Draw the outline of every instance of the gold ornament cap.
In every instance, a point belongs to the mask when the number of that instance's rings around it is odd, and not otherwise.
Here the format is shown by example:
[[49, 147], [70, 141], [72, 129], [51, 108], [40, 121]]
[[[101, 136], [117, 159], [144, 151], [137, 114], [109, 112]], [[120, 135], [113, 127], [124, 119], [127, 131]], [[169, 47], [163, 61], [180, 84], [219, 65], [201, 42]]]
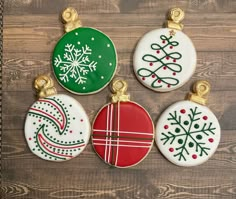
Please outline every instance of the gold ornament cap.
[[38, 99], [39, 98], [43, 98], [53, 95], [57, 94], [56, 88], [54, 87], [54, 83], [52, 79], [49, 75], [40, 75], [37, 77], [36, 78], [34, 82], [34, 86], [37, 92]]
[[127, 94], [126, 93], [128, 86], [127, 82], [125, 80], [117, 79], [112, 82], [112, 90], [114, 94], [111, 95], [112, 100], [111, 98], [112, 103], [123, 102], [131, 101], [130, 100], [130, 96]]
[[184, 26], [181, 22], [184, 18], [185, 14], [183, 10], [179, 8], [174, 8], [170, 9], [170, 10], [168, 14], [168, 19], [166, 23], [166, 27], [173, 29], [180, 30], [182, 30]]
[[188, 97], [186, 98], [189, 100], [197, 103], [202, 105], [206, 105], [208, 99], [208, 95], [210, 91], [210, 83], [208, 81], [204, 80], [200, 80], [196, 82], [195, 82], [193, 86], [193, 93], [189, 93]]
[[62, 13], [62, 18], [65, 24], [64, 26], [65, 30], [65, 32], [69, 32], [73, 30], [82, 26], [82, 24], [79, 18], [79, 16], [76, 10], [72, 7], [69, 7], [65, 9]]

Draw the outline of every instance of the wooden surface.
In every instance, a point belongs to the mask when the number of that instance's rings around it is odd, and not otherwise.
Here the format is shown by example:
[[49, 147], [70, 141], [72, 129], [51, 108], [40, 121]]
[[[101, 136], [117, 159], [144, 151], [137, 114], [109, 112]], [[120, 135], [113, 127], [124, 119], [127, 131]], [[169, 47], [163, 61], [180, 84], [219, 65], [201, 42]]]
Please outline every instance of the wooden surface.
[[[192, 198], [214, 198], [225, 199], [236, 198], [236, 38], [236, 0], [90, 0], [7, 0], [4, 5], [3, 62], [2, 78], [3, 86], [3, 108], [2, 161], [2, 198], [10, 198], [45, 199], [50, 198], [57, 199], [68, 198], [121, 199]], [[29, 107], [35, 100], [32, 84], [33, 79], [36, 75], [51, 71], [51, 56], [54, 46], [63, 33], [62, 25], [59, 19], [60, 12], [67, 6], [74, 6], [78, 11], [84, 25], [97, 28], [109, 35], [116, 45], [119, 59], [119, 65], [116, 75], [128, 80], [131, 99], [143, 105], [150, 113], [155, 123], [163, 110], [174, 102], [183, 99], [194, 81], [198, 79], [208, 79], [212, 85], [212, 89], [209, 101], [209, 107], [216, 115], [220, 122], [222, 129], [222, 138], [218, 149], [214, 156], [207, 162], [197, 167], [185, 168], [176, 166], [167, 161], [160, 153], [155, 145], [145, 160], [137, 166], [127, 169], [117, 169], [111, 168], [102, 162], [94, 152], [90, 143], [79, 157], [64, 163], [55, 163], [41, 160], [31, 153], [25, 141], [23, 128], [25, 116]], [[192, 79], [183, 87], [173, 92], [161, 94], [146, 89], [135, 79], [132, 69], [132, 56], [136, 43], [145, 32], [156, 28], [160, 28], [164, 21], [167, 10], [174, 6], [178, 6], [186, 11], [185, 26], [184, 32], [192, 39], [196, 47], [198, 55], [197, 69]], [[107, 103], [110, 92], [108, 88], [95, 95], [87, 96], [75, 96], [65, 91], [56, 82], [56, 87], [60, 93], [65, 93], [73, 96], [85, 107], [91, 122], [99, 108]]]

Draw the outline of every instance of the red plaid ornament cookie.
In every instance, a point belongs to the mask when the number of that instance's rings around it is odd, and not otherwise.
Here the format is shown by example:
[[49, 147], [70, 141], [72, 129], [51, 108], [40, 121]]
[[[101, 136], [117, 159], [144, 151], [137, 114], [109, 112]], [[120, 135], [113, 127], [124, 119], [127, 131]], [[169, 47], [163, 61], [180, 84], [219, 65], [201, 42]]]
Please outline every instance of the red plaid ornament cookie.
[[154, 129], [152, 121], [149, 115], [145, 109], [141, 106], [135, 102], [129, 101], [129, 96], [123, 94], [127, 88], [126, 82], [120, 80], [116, 80], [113, 84], [113, 89], [115, 93], [112, 97], [112, 102], [104, 106], [99, 112], [94, 120], [93, 127], [92, 142], [94, 149], [100, 158], [104, 160], [107, 164], [122, 168], [133, 166], [137, 164], [143, 160], [147, 155], [151, 149], [153, 143], [154, 133]]

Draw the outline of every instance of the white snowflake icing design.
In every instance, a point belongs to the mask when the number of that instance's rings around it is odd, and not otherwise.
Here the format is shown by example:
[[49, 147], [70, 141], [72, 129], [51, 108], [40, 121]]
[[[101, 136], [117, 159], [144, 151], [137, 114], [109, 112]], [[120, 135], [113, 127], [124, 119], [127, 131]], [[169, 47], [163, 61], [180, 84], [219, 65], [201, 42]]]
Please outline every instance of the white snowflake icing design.
[[70, 79], [74, 79], [76, 83], [81, 84], [85, 84], [87, 79], [86, 75], [90, 72], [92, 72], [96, 70], [96, 68], [97, 62], [93, 61], [90, 61], [89, 57], [92, 53], [92, 52], [91, 48], [87, 45], [83, 46], [82, 49], [78, 49], [74, 47], [76, 46], [72, 44], [66, 44], [65, 47], [63, 60], [60, 55], [57, 55], [54, 60], [54, 64], [56, 67], [60, 67], [60, 69], [61, 73], [59, 73], [59, 77], [61, 81], [65, 82], [65, 83], [70, 81]]

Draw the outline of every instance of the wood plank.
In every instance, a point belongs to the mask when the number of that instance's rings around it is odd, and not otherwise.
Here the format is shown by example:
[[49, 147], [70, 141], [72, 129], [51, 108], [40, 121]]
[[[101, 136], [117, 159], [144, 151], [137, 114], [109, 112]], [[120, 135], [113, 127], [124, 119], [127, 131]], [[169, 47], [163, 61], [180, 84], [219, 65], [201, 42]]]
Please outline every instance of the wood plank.
[[[99, 170], [80, 170], [86, 175], [73, 175], [72, 177], [66, 176], [61, 173], [61, 169], [49, 169], [46, 171], [38, 168], [35, 173], [30, 170], [25, 170], [22, 172], [15, 172], [15, 170], [8, 169], [7, 171], [9, 179], [15, 178], [15, 182], [11, 180], [4, 182], [3, 189], [7, 196], [38, 199], [39, 198], [94, 198], [98, 199], [125, 198], [148, 198], [152, 199], [157, 198], [173, 198], [177, 199], [188, 198], [224, 198], [229, 199], [234, 197], [236, 188], [230, 171], [221, 172], [217, 175], [214, 174], [204, 175], [206, 173], [198, 173], [190, 170], [179, 173], [173, 170], [166, 174], [161, 173], [162, 170], [151, 173], [151, 172], [136, 170], [118, 170], [118, 169], [98, 171]], [[191, 172], [196, 178], [196, 186], [192, 186], [193, 180], [187, 177], [186, 173]], [[73, 169], [72, 168], [71, 173], [77, 173], [77, 170]], [[54, 186], [54, 181], [61, 182]], [[212, 183], [213, 185], [206, 184], [206, 182]], [[179, 184], [176, 184], [176, 180], [178, 180]], [[92, 182], [101, 182], [99, 183], [90, 183]], [[179, 174], [182, 174], [180, 179]], [[165, 179], [171, 179], [168, 181]], [[76, 184], [72, 182], [78, 182]]]
[[167, 10], [175, 6], [181, 7], [183, 9], [187, 12], [211, 13], [218, 12], [227, 13], [231, 13], [235, 11], [236, 2], [233, 0], [213, 0], [191, 0], [187, 1], [179, 0], [171, 0], [167, 3], [166, 1], [158, 0], [111, 0], [113, 1], [106, 0], [102, 0], [98, 1], [94, 0], [87, 1], [59, 0], [53, 0], [49, 1], [45, 0], [29, 0], [25, 1], [19, 0], [10, 0], [5, 2], [5, 15], [26, 14], [48, 14], [61, 12], [62, 9], [69, 6], [75, 7], [79, 13], [130, 13], [160, 13], [165, 14]]
[[[51, 53], [5, 53], [3, 64], [3, 87], [4, 91], [28, 91], [32, 90], [32, 84], [34, 77], [40, 74], [47, 73], [51, 73]], [[191, 81], [179, 90], [188, 92], [190, 88], [191, 83], [195, 80], [200, 79], [206, 79], [211, 82], [213, 90], [236, 90], [236, 79], [233, 77], [236, 77], [236, 59], [235, 52], [198, 52], [198, 64], [194, 75]], [[116, 74], [117, 76], [125, 79], [129, 79], [130, 83], [130, 90], [133, 90], [146, 92], [147, 90], [137, 82], [136, 78], [135, 78], [132, 66], [132, 52], [118, 52], [119, 63]], [[60, 92], [65, 90], [62, 87], [56, 84], [57, 90]]]
[[[28, 22], [21, 16], [15, 18], [15, 21], [22, 17], [20, 29], [19, 26], [6, 25], [3, 32], [4, 38], [4, 52], [23, 52], [27, 53], [32, 52], [45, 52], [52, 53], [54, 47], [59, 39], [64, 34], [60, 23], [54, 26], [50, 24], [46, 24], [41, 26], [35, 26], [36, 23], [29, 27], [29, 26], [23, 27]], [[217, 19], [208, 18], [206, 14], [198, 16], [201, 20], [210, 22], [206, 25], [195, 24], [194, 21], [189, 20], [190, 24], [185, 26], [184, 32], [192, 39], [198, 51], [236, 51], [236, 41], [235, 28], [232, 24], [236, 16], [234, 13], [228, 25], [220, 26], [216, 23]], [[140, 38], [148, 31], [156, 28], [160, 28], [164, 20], [160, 20], [160, 26], [155, 23], [159, 20], [152, 17], [153, 23], [149, 23], [150, 27], [141, 20], [137, 19], [137, 15], [130, 15], [131, 21], [137, 20], [138, 25], [137, 26], [129, 25], [123, 26], [122, 22], [126, 21], [127, 15], [117, 15], [117, 22], [114, 28], [113, 16], [110, 17], [113, 19], [103, 23], [84, 23], [88, 26], [94, 27], [99, 29], [111, 37], [117, 48], [118, 52], [131, 52]], [[94, 15], [89, 17], [93, 19], [91, 21], [99, 20], [104, 17], [100, 15], [96, 16]], [[220, 15], [219, 20], [225, 20], [222, 15]], [[99, 24], [106, 24], [105, 28]], [[58, 22], [58, 16], [54, 19]], [[37, 16], [32, 16], [33, 18], [37, 18]], [[39, 20], [43, 17], [40, 17], [36, 20]], [[7, 16], [5, 20], [7, 22]], [[148, 20], [148, 15], [146, 20]]]
[[[166, 14], [157, 13], [153, 14], [145, 13], [141, 14], [137, 13], [123, 14], [118, 13], [110, 14], [85, 14], [80, 14], [80, 19], [83, 25], [83, 26], [98, 27], [108, 27], [112, 28], [121, 27], [142, 27], [144, 26], [148, 28], [160, 28], [166, 20]], [[63, 24], [60, 18], [61, 13], [55, 13], [57, 14], [39, 15], [41, 14], [27, 15], [8, 15], [4, 16], [4, 30], [6, 26], [7, 27], [47, 27], [49, 31], [51, 27], [55, 27], [63, 29]], [[227, 14], [221, 13], [210, 13], [212, 14], [205, 13], [201, 13], [201, 15], [198, 13], [190, 13], [186, 14], [185, 18], [182, 23], [184, 24], [184, 29], [191, 25], [194, 26], [198, 26], [207, 27], [211, 26], [218, 27], [227, 27], [232, 26], [234, 29], [236, 12]], [[211, 32], [215, 35], [215, 30]]]

